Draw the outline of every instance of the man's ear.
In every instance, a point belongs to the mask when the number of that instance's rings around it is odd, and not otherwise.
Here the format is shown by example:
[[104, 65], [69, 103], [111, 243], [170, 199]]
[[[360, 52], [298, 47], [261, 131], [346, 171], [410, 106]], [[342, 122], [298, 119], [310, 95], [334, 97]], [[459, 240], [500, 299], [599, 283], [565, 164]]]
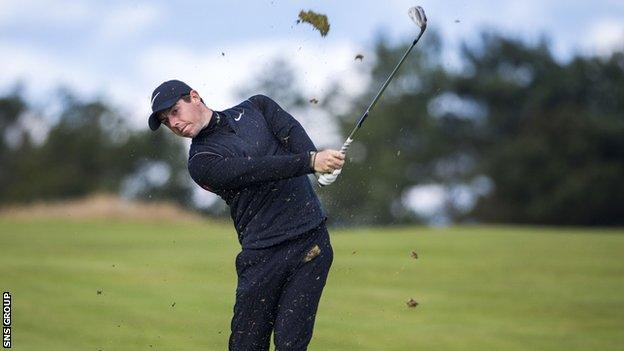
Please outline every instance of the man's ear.
[[197, 103], [201, 102], [201, 98], [196, 90], [191, 90], [190, 95], [193, 103]]

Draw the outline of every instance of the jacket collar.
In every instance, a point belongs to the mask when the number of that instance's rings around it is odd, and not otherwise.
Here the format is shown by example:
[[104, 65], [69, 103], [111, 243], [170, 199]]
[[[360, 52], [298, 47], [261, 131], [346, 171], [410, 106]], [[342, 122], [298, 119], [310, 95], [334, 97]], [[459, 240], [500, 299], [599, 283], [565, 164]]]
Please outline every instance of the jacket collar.
[[225, 113], [218, 111], [213, 110], [213, 114], [207, 126], [198, 133], [199, 134], [192, 139], [198, 139], [203, 138], [214, 133], [219, 130], [223, 129], [227, 130], [229, 129], [234, 131]]

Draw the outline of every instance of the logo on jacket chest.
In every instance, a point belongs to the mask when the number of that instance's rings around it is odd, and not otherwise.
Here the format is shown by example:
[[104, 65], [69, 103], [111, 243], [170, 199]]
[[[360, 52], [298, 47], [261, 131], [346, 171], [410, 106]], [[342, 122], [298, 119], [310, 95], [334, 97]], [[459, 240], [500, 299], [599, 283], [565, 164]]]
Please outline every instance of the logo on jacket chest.
[[244, 109], [241, 113], [239, 113], [238, 117], [234, 117], [234, 120], [238, 122], [240, 120], [244, 113]]

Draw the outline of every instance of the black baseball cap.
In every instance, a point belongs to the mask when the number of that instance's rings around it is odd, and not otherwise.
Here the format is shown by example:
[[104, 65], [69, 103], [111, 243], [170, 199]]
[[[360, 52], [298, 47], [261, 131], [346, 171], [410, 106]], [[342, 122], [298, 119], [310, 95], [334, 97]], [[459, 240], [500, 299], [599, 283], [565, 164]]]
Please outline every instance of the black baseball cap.
[[176, 104], [179, 99], [183, 96], [190, 94], [192, 88], [182, 81], [176, 80], [169, 80], [158, 86], [153, 92], [151, 98], [151, 106], [152, 112], [148, 119], [149, 128], [154, 131], [158, 129], [161, 123], [157, 118], [158, 112], [169, 108]]

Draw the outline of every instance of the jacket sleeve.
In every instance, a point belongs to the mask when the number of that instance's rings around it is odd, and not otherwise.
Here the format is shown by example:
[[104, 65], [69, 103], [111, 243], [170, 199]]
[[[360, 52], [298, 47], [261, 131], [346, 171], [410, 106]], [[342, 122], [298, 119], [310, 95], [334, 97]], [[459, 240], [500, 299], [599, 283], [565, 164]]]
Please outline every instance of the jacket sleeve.
[[208, 152], [199, 152], [190, 158], [188, 162], [189, 172], [192, 178], [198, 185], [212, 189], [222, 190], [235, 189], [263, 182], [273, 181], [305, 175], [314, 172], [310, 167], [310, 155], [306, 153], [274, 156], [252, 157], [225, 157], [216, 153]]
[[255, 95], [248, 99], [258, 107], [264, 116], [272, 132], [291, 152], [296, 154], [313, 151], [317, 151], [317, 149], [301, 124], [291, 115], [283, 109], [274, 101], [270, 98], [264, 95]]

